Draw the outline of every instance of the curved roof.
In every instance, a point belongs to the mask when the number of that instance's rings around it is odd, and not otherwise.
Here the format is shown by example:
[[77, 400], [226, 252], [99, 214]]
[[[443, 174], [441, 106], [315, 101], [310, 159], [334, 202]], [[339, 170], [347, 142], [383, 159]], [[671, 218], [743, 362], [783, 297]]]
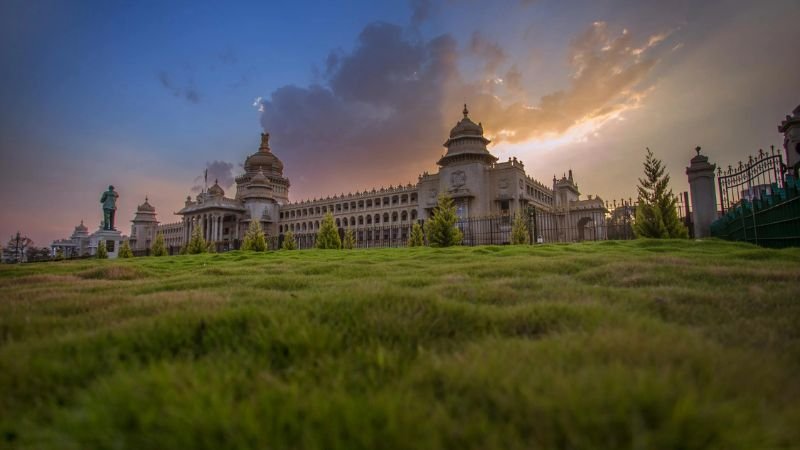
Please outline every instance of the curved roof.
[[261, 144], [257, 152], [247, 157], [244, 164], [245, 171], [248, 173], [255, 173], [259, 171], [282, 173], [283, 167], [283, 163], [273, 154], [271, 152], [269, 145], [269, 133], [261, 133]]

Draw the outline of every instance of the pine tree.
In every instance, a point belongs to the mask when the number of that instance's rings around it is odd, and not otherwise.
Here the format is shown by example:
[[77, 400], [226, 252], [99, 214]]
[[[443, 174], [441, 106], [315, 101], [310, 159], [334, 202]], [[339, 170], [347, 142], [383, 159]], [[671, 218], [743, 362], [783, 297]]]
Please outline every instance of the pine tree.
[[[56, 250], [55, 259], [60, 261], [65, 259], [63, 249], [60, 247], [59, 246]], [[2, 254], [2, 247], [0, 247], [0, 254]]]
[[327, 212], [322, 222], [316, 238], [316, 247], [322, 249], [340, 249], [342, 243], [337, 229], [334, 220], [332, 213]]
[[151, 248], [151, 254], [158, 257], [163, 256], [167, 256], [168, 252], [166, 247], [164, 237], [162, 232], [158, 232], [154, 241]]
[[422, 229], [418, 222], [415, 222], [412, 227], [408, 242], [408, 247], [413, 247], [424, 246], [424, 237]]
[[206, 243], [202, 233], [202, 226], [198, 225], [194, 229], [192, 233], [191, 238], [189, 242], [186, 247], [186, 254], [198, 254], [205, 253], [207, 249]]
[[353, 232], [352, 228], [348, 228], [345, 232], [344, 237], [342, 244], [342, 249], [351, 249], [355, 248], [356, 244], [354, 232]]
[[107, 259], [108, 257], [108, 253], [104, 242], [100, 241], [97, 248], [96, 257], [99, 259]]
[[634, 231], [637, 237], [656, 238], [688, 238], [688, 230], [681, 222], [678, 216], [676, 208], [676, 199], [669, 187], [670, 177], [660, 159], [655, 158], [651, 150], [647, 147], [647, 153], [644, 165], [644, 178], [639, 178], [638, 195], [638, 204], [636, 208], [636, 219], [634, 225]]
[[246, 233], [241, 249], [251, 251], [262, 252], [266, 250], [266, 239], [259, 220], [251, 220], [248, 230]]
[[440, 194], [438, 198], [437, 204], [433, 211], [433, 215], [425, 224], [425, 230], [428, 242], [431, 247], [446, 247], [456, 245], [460, 245], [463, 237], [462, 233], [455, 225], [458, 219], [453, 200], [445, 194]]
[[284, 234], [284, 239], [282, 245], [282, 249], [287, 250], [295, 250], [297, 249], [297, 245], [293, 235], [293, 231], [287, 231], [285, 235]]
[[122, 245], [121, 245], [118, 253], [118, 257], [121, 258], [131, 258], [134, 256], [130, 246], [128, 240], [124, 240]]
[[525, 245], [530, 244], [530, 235], [527, 222], [519, 210], [515, 215], [512, 227], [512, 231], [511, 242], [512, 245]]

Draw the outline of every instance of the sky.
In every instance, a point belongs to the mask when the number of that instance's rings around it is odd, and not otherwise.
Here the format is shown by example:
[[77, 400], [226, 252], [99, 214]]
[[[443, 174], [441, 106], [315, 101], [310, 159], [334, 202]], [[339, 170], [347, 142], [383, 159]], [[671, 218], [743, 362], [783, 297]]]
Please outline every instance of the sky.
[[99, 197], [110, 183], [119, 191], [117, 226], [127, 235], [136, 206], [148, 198], [162, 223], [174, 222], [187, 195], [197, 195], [205, 169], [231, 196], [245, 157], [258, 149], [261, 132], [270, 132], [272, 150], [284, 163], [292, 201], [415, 182], [422, 171], [434, 172], [450, 128], [460, 119], [464, 102], [492, 141], [489, 149], [502, 160], [515, 156], [524, 162], [528, 174], [546, 184], [571, 169], [581, 192], [609, 200], [634, 196], [647, 146], [668, 166], [674, 193], [689, 190], [684, 170], [698, 145], [717, 165], [735, 164], [762, 149], [783, 144], [776, 125], [800, 103], [800, 6], [796, 0], [735, 1], [559, 0], [445, 0], [242, 2], [0, 0], [0, 240], [20, 230], [40, 246], [68, 236], [82, 219], [94, 231], [102, 219]]

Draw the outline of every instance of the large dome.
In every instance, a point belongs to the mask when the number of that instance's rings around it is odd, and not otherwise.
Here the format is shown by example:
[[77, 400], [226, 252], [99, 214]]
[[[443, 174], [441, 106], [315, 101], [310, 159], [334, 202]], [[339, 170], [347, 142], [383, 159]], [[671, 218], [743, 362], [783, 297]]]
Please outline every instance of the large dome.
[[483, 129], [481, 124], [476, 124], [468, 116], [469, 112], [465, 103], [462, 113], [463, 113], [463, 117], [450, 132], [450, 138], [454, 138], [458, 136], [483, 136]]
[[262, 141], [259, 150], [255, 153], [247, 157], [244, 164], [245, 171], [248, 173], [257, 173], [258, 171], [282, 173], [283, 168], [283, 164], [275, 155], [271, 153], [269, 145], [269, 133], [261, 133]]

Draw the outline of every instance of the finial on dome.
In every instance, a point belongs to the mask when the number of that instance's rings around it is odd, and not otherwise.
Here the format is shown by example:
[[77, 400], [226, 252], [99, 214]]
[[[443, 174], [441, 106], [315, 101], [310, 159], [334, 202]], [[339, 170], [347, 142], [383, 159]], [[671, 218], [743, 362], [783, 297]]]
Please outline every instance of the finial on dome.
[[468, 110], [467, 105], [465, 102], [464, 107], [462, 112], [465, 119], [468, 118], [469, 111]]
[[695, 152], [696, 150], [698, 157], [700, 154], [701, 148], [702, 147], [698, 146], [695, 148]]
[[215, 185], [218, 184], [218, 178], [215, 178]]
[[148, 197], [146, 194], [145, 201], [146, 202], [148, 202]]
[[261, 133], [261, 143], [260, 150], [269, 150], [269, 140], [270, 134], [268, 133]]

